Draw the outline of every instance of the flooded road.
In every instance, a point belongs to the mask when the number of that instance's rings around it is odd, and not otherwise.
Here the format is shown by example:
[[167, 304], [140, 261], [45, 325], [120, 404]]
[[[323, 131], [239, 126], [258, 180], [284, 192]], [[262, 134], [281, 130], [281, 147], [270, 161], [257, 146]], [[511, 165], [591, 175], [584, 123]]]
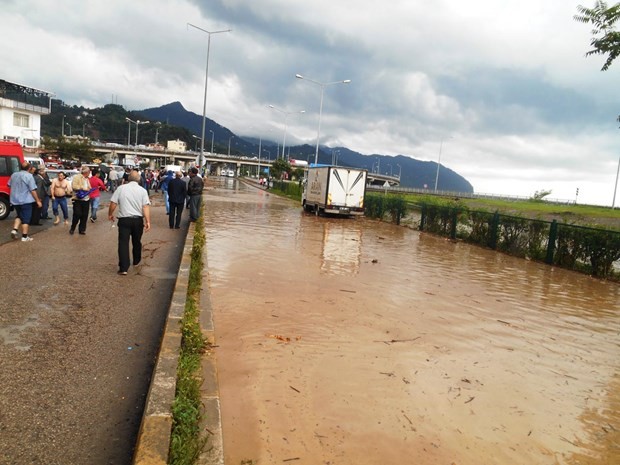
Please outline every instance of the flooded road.
[[520, 464], [620, 464], [620, 286], [577, 274], [372, 220], [323, 218], [303, 213], [298, 204], [234, 181], [214, 178], [206, 199], [208, 277], [215, 325], [226, 464], [439, 464], [443, 465]]

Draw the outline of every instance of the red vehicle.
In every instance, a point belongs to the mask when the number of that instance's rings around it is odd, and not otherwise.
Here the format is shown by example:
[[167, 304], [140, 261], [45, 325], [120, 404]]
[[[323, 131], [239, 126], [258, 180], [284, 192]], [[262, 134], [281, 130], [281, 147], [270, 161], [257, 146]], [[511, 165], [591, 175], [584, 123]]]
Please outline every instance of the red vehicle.
[[21, 163], [25, 162], [21, 144], [14, 142], [0, 141], [0, 220], [6, 219], [11, 211], [10, 202], [10, 190], [8, 182], [12, 173], [19, 171]]

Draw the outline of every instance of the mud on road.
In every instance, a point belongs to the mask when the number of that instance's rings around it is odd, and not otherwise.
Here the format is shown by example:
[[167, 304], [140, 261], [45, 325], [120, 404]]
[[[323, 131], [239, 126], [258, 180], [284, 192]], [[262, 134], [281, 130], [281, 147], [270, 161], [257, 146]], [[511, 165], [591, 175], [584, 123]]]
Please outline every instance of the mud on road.
[[577, 274], [371, 220], [322, 218], [303, 213], [298, 204], [223, 178], [206, 195], [208, 278], [215, 326], [226, 464], [392, 464], [401, 463], [477, 465], [592, 464], [620, 464], [620, 286]]

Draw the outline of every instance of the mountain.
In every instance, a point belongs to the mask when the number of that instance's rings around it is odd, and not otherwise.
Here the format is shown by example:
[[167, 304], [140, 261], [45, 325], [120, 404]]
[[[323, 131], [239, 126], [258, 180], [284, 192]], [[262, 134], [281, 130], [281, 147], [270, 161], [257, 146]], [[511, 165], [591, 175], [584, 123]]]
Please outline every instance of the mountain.
[[[370, 172], [379, 172], [386, 174], [401, 175], [401, 185], [406, 187], [434, 189], [437, 172], [437, 162], [421, 161], [404, 155], [390, 156], [377, 154], [366, 155], [341, 147], [320, 147], [318, 162], [323, 163], [332, 163], [332, 154], [337, 154], [338, 164], [366, 169]], [[255, 138], [243, 138], [206, 117], [205, 130], [205, 151], [210, 151], [210, 136], [213, 136], [215, 152], [227, 153], [231, 141], [231, 154], [243, 154], [255, 157], [258, 153], [259, 140]], [[171, 125], [182, 126], [200, 137], [202, 125], [202, 116], [186, 110], [179, 101], [158, 107], [146, 109], [139, 112], [152, 120], [158, 120]], [[439, 170], [438, 185], [439, 190], [459, 192], [473, 192], [473, 187], [464, 177], [442, 165]], [[291, 158], [314, 162], [316, 146], [305, 145], [288, 147], [287, 151]], [[261, 157], [275, 159], [279, 144], [272, 141], [262, 140], [262, 153]]]
[[[136, 111], [128, 111], [118, 104], [108, 104], [100, 108], [90, 109], [79, 106], [69, 106], [60, 100], [52, 99], [52, 113], [41, 117], [41, 134], [55, 139], [63, 133], [67, 135], [82, 135], [96, 141], [102, 142], [150, 144], [157, 141], [161, 143], [178, 139], [184, 141], [189, 149], [199, 149], [203, 116], [186, 110], [180, 102], [173, 102], [159, 107]], [[401, 175], [401, 185], [406, 187], [434, 189], [438, 163], [417, 160], [405, 155], [391, 156], [378, 154], [364, 155], [344, 147], [330, 147], [320, 146], [318, 163], [331, 163], [336, 158], [339, 165], [364, 168], [371, 172], [379, 171], [383, 174]], [[211, 142], [216, 153], [227, 153], [252, 157], [258, 155], [259, 140], [252, 137], [242, 137], [206, 117], [204, 151], [211, 152]], [[438, 180], [438, 190], [458, 192], [473, 192], [473, 187], [464, 177], [441, 165]], [[290, 158], [314, 162], [316, 148], [314, 145], [304, 144], [285, 148]], [[261, 158], [275, 160], [278, 153], [279, 142], [262, 139], [261, 144]], [[136, 139], [136, 121], [149, 121], [150, 124], [140, 124]], [[126, 118], [130, 119], [134, 123], [128, 123]]]

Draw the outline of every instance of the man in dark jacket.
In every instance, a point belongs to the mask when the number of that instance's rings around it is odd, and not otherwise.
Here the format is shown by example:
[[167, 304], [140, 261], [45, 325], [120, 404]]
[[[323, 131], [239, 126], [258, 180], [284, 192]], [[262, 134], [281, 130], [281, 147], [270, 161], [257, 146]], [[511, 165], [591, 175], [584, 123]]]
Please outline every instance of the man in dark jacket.
[[168, 191], [169, 211], [169, 225], [170, 229], [180, 229], [181, 216], [184, 206], [187, 193], [187, 184], [182, 179], [182, 171], [177, 171], [174, 178], [168, 182], [167, 191]]
[[43, 204], [43, 200], [46, 194], [47, 188], [45, 181], [43, 177], [40, 172], [43, 168], [39, 169], [33, 167], [32, 169], [37, 191], [37, 195], [42, 202], [42, 207], [35, 206], [33, 209], [30, 225], [37, 226], [42, 226], [40, 219], [44, 216], [42, 210]]
[[201, 200], [202, 196], [202, 192], [204, 185], [203, 179], [198, 175], [198, 169], [194, 167], [195, 168], [191, 168], [189, 175], [190, 179], [188, 183], [188, 194], [190, 198], [189, 203], [190, 215], [190, 221], [195, 222], [198, 218], [200, 214]]

